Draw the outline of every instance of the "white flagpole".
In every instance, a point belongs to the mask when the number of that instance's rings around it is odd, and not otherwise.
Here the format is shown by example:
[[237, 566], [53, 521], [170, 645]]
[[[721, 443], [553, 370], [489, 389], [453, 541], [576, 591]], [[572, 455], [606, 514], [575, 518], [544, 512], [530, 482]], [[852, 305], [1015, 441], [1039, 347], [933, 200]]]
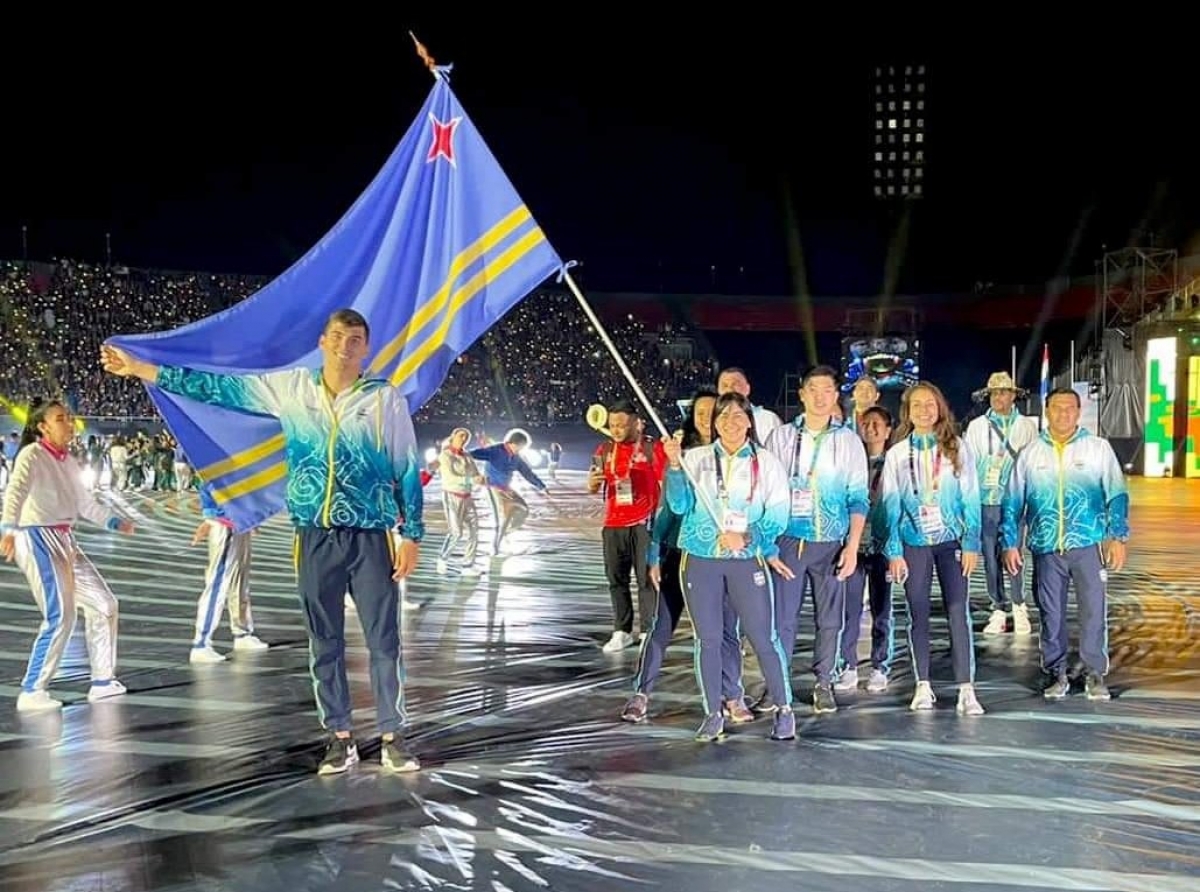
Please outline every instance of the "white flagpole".
[[1069, 385], [1073, 390], [1075, 383], [1075, 343], [1073, 339], [1070, 343], [1070, 378]]
[[1011, 375], [1015, 383], [1017, 376], [1017, 350], [1016, 345], [1011, 345]]
[[[629, 368], [620, 352], [612, 341], [605, 328], [592, 309], [568, 270], [564, 270], [564, 280], [575, 297], [600, 338], [616, 362], [625, 377], [663, 437], [670, 438], [671, 434], [666, 428], [653, 405], [644, 392]], [[707, 496], [687, 469], [686, 465], [681, 462], [681, 467], [692, 486], [695, 493], [718, 525], [721, 523], [721, 517], [709, 500]]]
[[671, 432], [667, 430], [651, 402], [645, 394], [621, 355], [570, 274], [569, 270], [564, 273], [564, 280], [584, 311], [596, 332], [615, 360], [625, 377], [663, 437], [671, 437]]

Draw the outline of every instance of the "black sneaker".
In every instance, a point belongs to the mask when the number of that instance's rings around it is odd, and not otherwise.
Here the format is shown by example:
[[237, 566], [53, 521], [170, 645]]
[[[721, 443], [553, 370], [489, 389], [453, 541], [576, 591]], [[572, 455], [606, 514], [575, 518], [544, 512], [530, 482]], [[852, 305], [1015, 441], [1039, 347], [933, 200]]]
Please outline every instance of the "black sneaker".
[[401, 773], [413, 772], [419, 770], [420, 766], [418, 759], [406, 748], [403, 739], [397, 735], [382, 741], [381, 752], [381, 766], [386, 771]]
[[814, 689], [813, 698], [813, 704], [814, 712], [819, 713], [831, 713], [836, 712], [838, 708], [830, 682], [824, 681], [818, 683]]
[[359, 761], [357, 746], [352, 737], [344, 738], [333, 736], [318, 769], [319, 775], [330, 775], [344, 772]]

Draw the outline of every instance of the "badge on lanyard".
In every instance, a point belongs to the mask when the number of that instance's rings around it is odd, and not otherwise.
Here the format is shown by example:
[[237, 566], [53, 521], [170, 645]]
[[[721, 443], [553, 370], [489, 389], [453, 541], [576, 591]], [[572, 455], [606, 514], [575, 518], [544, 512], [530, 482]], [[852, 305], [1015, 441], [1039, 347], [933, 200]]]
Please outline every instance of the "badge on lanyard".
[[987, 467], [985, 472], [984, 483], [985, 488], [998, 488], [1001, 484], [1001, 477], [1005, 459], [1001, 456], [992, 456]]
[[738, 511], [731, 509], [727, 509], [724, 511], [722, 528], [724, 532], [739, 534], [745, 534], [748, 529], [748, 519], [745, 511]]
[[919, 519], [922, 531], [927, 537], [938, 537], [944, 532], [945, 527], [940, 506], [936, 505], [920, 505], [919, 510]]
[[812, 517], [814, 513], [814, 496], [811, 490], [804, 488], [793, 488], [791, 492], [791, 517]]
[[630, 478], [621, 478], [616, 481], [615, 503], [619, 506], [627, 506], [632, 505], [634, 501], [632, 483]]
[[812, 448], [808, 471], [804, 474], [799, 473], [799, 464], [803, 449], [804, 428], [801, 424], [797, 429], [794, 452], [792, 458], [791, 499], [791, 516], [795, 518], [811, 518], [814, 514], [814, 495], [811, 485], [814, 478], [818, 456], [828, 429], [812, 437]]
[[[713, 446], [716, 459], [715, 467], [718, 498], [724, 505], [721, 521], [721, 528], [723, 532], [746, 535], [749, 525], [747, 511], [729, 508], [729, 492], [725, 479], [720, 453], [716, 445]], [[750, 484], [747, 504], [753, 503], [758, 483], [759, 468], [757, 454], [751, 444]], [[730, 465], [732, 471], [732, 456], [730, 456]]]

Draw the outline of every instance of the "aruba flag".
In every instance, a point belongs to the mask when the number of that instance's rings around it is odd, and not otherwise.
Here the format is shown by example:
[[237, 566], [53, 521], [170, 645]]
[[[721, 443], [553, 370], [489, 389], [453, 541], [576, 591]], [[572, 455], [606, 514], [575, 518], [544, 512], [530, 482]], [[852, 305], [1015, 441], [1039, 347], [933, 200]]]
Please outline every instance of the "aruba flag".
[[[455, 97], [445, 77], [439, 76], [418, 116], [373, 181], [342, 218], [304, 257], [259, 291], [225, 312], [168, 332], [114, 337], [109, 341], [141, 360], [223, 373], [251, 373], [322, 364], [317, 342], [330, 313], [347, 306], [361, 312], [371, 326], [367, 376], [385, 377], [405, 394], [414, 413], [439, 389], [453, 361], [526, 295], [564, 265]], [[151, 397], [190, 460], [238, 530], [250, 529], [284, 508], [286, 468], [283, 430], [276, 419], [209, 406], [147, 385]]]

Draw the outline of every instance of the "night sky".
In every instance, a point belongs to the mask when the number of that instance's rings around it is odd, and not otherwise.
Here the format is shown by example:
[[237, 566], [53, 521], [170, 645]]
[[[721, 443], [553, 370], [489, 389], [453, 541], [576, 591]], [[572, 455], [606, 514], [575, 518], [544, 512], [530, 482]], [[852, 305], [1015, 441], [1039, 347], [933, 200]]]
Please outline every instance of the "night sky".
[[873, 295], [882, 288], [886, 250], [904, 211], [871, 198], [872, 66], [919, 61], [929, 66], [926, 200], [911, 205], [900, 293], [968, 289], [974, 281], [1038, 282], [1065, 271], [1087, 275], [1104, 250], [1132, 243], [1191, 250], [1200, 221], [1195, 153], [1185, 139], [1190, 81], [1182, 59], [1143, 64], [1096, 53], [1085, 40], [930, 54], [892, 52], [780, 27], [777, 38], [706, 20], [699, 36], [643, 23], [485, 21], [466, 14], [405, 18], [400, 6], [383, 18], [295, 21], [284, 34], [276, 23], [159, 26], [149, 35], [116, 24], [104, 39], [62, 38], [56, 60], [68, 59], [76, 75], [60, 78], [23, 69], [18, 102], [9, 103], [5, 199], [0, 206], [0, 257], [21, 258], [21, 224], [29, 225], [29, 258], [105, 259], [105, 232], [112, 232], [113, 260], [137, 266], [276, 274], [316, 242], [365, 187], [412, 121], [431, 84], [405, 32], [411, 26], [439, 61], [455, 63], [451, 85], [562, 257], [579, 260], [588, 289], [781, 294], [799, 287], [787, 265], [787, 234], [799, 233], [806, 257], [808, 290], [818, 295]]

